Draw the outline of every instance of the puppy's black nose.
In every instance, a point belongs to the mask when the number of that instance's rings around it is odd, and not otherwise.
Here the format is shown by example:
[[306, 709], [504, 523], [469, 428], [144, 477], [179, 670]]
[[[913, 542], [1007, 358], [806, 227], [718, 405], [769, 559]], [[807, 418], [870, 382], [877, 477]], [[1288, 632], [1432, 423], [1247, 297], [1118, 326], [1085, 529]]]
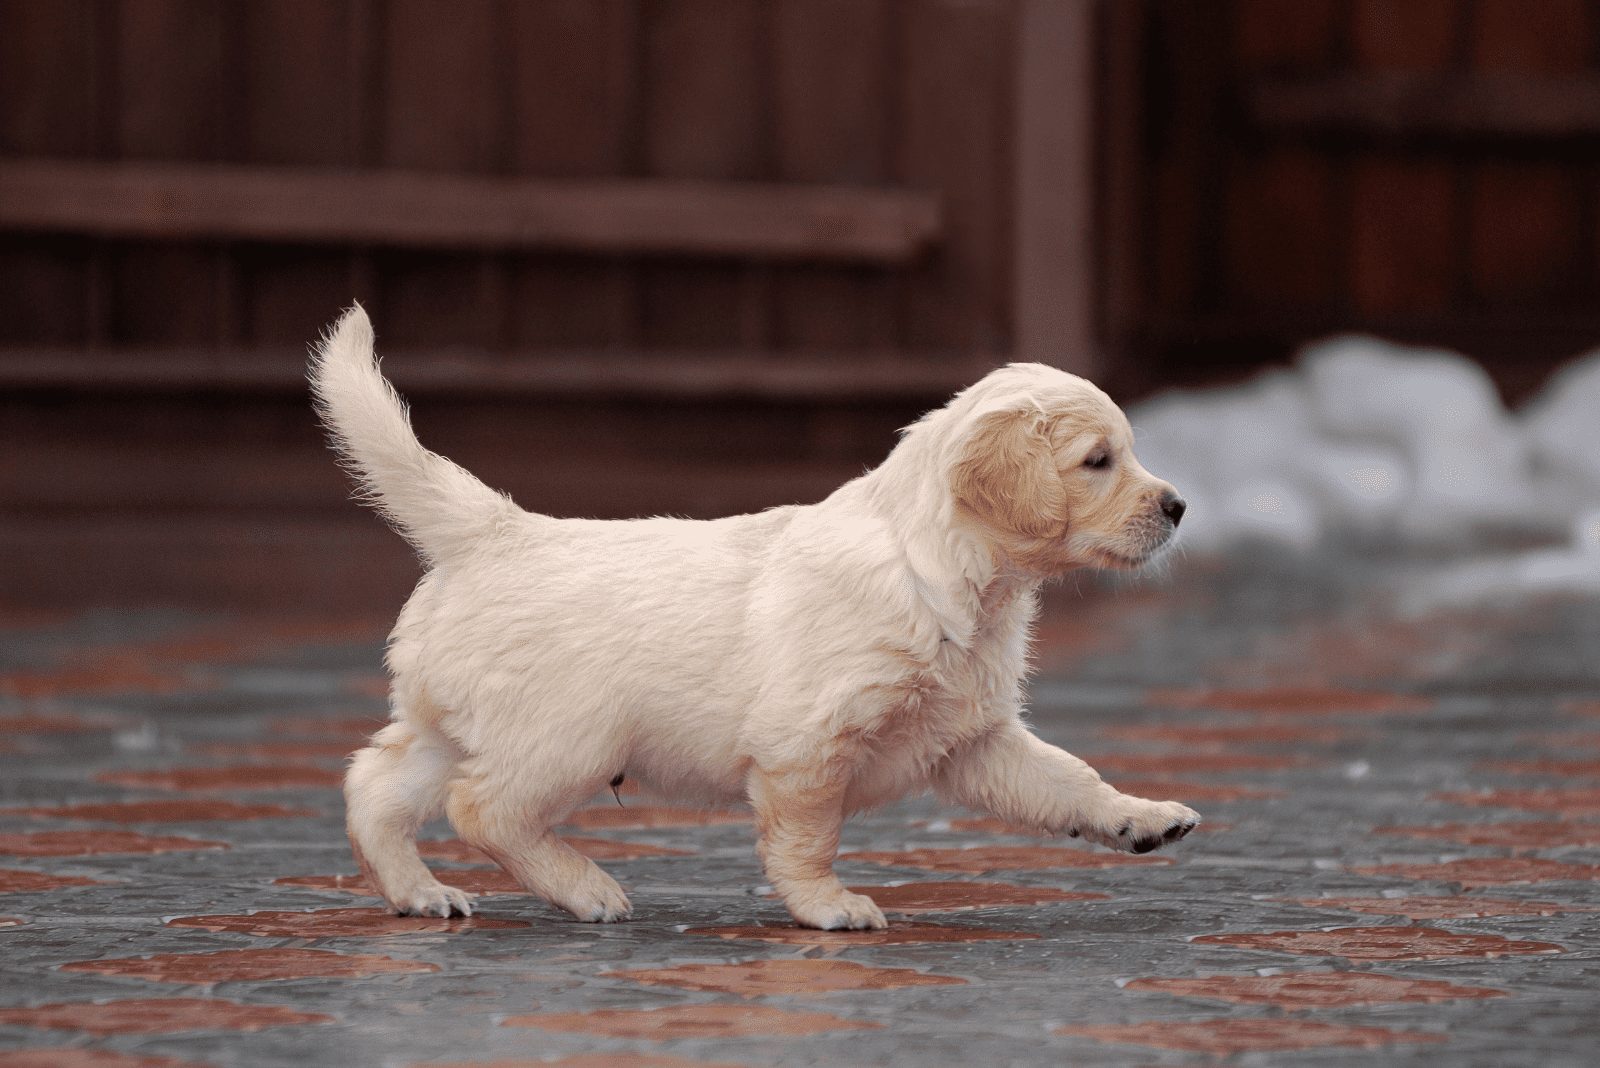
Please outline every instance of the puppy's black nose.
[[1186, 510], [1186, 502], [1174, 493], [1170, 493], [1163, 498], [1161, 504], [1162, 511], [1169, 519], [1175, 528], [1178, 526]]

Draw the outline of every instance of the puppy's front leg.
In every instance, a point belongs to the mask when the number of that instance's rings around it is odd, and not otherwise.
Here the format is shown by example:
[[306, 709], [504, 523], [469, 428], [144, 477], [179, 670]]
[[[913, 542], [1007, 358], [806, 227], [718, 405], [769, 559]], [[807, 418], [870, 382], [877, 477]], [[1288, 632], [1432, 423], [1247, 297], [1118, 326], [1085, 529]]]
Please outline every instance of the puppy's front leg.
[[870, 898], [848, 891], [833, 872], [843, 819], [844, 782], [835, 781], [825, 772], [766, 772], [758, 768], [751, 771], [749, 789], [757, 820], [759, 854], [771, 883], [794, 918], [803, 926], [825, 929], [880, 929], [888, 926], [882, 912]]
[[1014, 718], [989, 733], [950, 753], [937, 773], [934, 784], [943, 798], [989, 812], [1010, 825], [1056, 834], [1064, 832], [1123, 851], [1145, 853], [1184, 836], [1200, 822], [1198, 813], [1174, 801], [1151, 801], [1122, 793], [1108, 784], [1086, 762], [1037, 738]]

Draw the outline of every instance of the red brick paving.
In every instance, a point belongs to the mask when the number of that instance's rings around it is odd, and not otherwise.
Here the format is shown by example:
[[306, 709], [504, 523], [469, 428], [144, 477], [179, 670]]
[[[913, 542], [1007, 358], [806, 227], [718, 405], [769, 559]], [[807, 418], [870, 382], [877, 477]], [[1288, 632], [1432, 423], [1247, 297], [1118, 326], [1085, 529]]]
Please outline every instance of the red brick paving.
[[1329, 745], [1365, 737], [1367, 732], [1326, 726], [1287, 722], [1264, 722], [1236, 725], [1179, 724], [1115, 725], [1100, 729], [1100, 736], [1123, 741], [1161, 743], [1196, 751], [1256, 745]]
[[1329, 1047], [1377, 1048], [1394, 1044], [1447, 1041], [1444, 1035], [1394, 1031], [1375, 1027], [1358, 1027], [1291, 1018], [1283, 1019], [1230, 1018], [1187, 1022], [1157, 1021], [1126, 1025], [1088, 1027], [1076, 1026], [1055, 1029], [1058, 1035], [1093, 1038], [1101, 1042], [1127, 1044], [1224, 1056], [1250, 1052], [1281, 1052]]
[[1285, 796], [1285, 791], [1278, 789], [1258, 788], [1239, 785], [1170, 780], [1132, 780], [1113, 775], [1107, 779], [1123, 792], [1155, 800], [1176, 800], [1188, 802], [1254, 800], [1266, 800]]
[[1591, 749], [1600, 750], [1600, 732], [1586, 731], [1552, 731], [1522, 735], [1520, 741], [1525, 744], [1540, 746], [1560, 751], [1566, 751], [1576, 749]]
[[602, 978], [621, 979], [651, 985], [668, 985], [694, 990], [733, 994], [745, 997], [827, 994], [842, 991], [881, 990], [925, 986], [965, 985], [966, 980], [951, 976], [928, 974], [904, 968], [884, 968], [831, 959], [765, 959], [733, 964], [687, 964], [669, 968], [616, 970], [599, 973]]
[[229, 843], [174, 836], [149, 836], [129, 831], [78, 830], [0, 834], [0, 854], [38, 857], [151, 854], [203, 850], [227, 850]]
[[468, 918], [400, 917], [378, 908], [348, 908], [308, 911], [266, 911], [249, 914], [228, 914], [179, 917], [168, 921], [166, 926], [230, 932], [274, 938], [378, 937], [402, 934], [463, 933], [478, 929], [528, 928], [527, 922], [476, 916]]
[[1192, 752], [1157, 754], [1118, 754], [1112, 753], [1082, 756], [1084, 760], [1103, 774], [1114, 773], [1157, 775], [1286, 770], [1313, 762], [1303, 755], [1275, 755], [1243, 753]]
[[419, 854], [426, 859], [435, 859], [458, 863], [489, 865], [495, 863], [487, 855], [458, 839], [418, 839], [417, 844]]
[[69, 665], [50, 670], [0, 672], [0, 693], [27, 698], [53, 697], [71, 694], [169, 694], [183, 690], [190, 691], [208, 688], [205, 681], [181, 672], [151, 670], [145, 663], [109, 661]]
[[[611, 839], [584, 836], [562, 835], [562, 840], [576, 850], [597, 861], [624, 860], [657, 857], [683, 857], [696, 855], [693, 851]], [[419, 853], [425, 858], [468, 864], [493, 864], [492, 859], [480, 851], [457, 839], [418, 840]]]
[[922, 848], [892, 852], [867, 851], [842, 854], [842, 859], [860, 861], [889, 866], [918, 868], [931, 871], [979, 874], [999, 870], [1043, 870], [1063, 868], [1104, 868], [1145, 864], [1172, 864], [1171, 858], [1132, 855], [1107, 851], [1094, 851], [1027, 846], [992, 845], [963, 849]]
[[1583, 778], [1600, 778], [1600, 759], [1575, 760], [1571, 759], [1542, 758], [1529, 760], [1506, 760], [1482, 762], [1476, 766], [1481, 770], [1509, 774]]
[[413, 1064], [410, 1068], [747, 1068], [747, 1066], [720, 1061], [692, 1060], [666, 1055], [625, 1052], [605, 1052], [564, 1057], [553, 1060], [539, 1059], [500, 1059], [481, 1061], [420, 1062]]
[[96, 886], [102, 884], [95, 880], [76, 876], [55, 875], [48, 873], [16, 869], [0, 869], [0, 894], [38, 892], [70, 887]]
[[375, 955], [348, 954], [314, 949], [275, 948], [230, 950], [198, 953], [167, 953], [139, 957], [78, 961], [61, 965], [61, 970], [173, 983], [206, 984], [219, 982], [281, 980], [307, 978], [359, 978], [376, 974], [438, 972], [438, 965]]
[[97, 1049], [59, 1047], [55, 1048], [26, 1048], [0, 1052], [0, 1068], [210, 1068], [209, 1063], [184, 1060], [161, 1056], [144, 1056]]
[[359, 742], [340, 740], [323, 741], [315, 740], [280, 742], [227, 742], [196, 744], [186, 747], [186, 752], [223, 759], [272, 761], [277, 760], [342, 760], [361, 747]]
[[1311, 972], [1270, 975], [1216, 975], [1199, 978], [1140, 978], [1126, 984], [1126, 989], [1247, 1004], [1264, 1004], [1291, 1010], [1408, 1002], [1432, 1003], [1458, 999], [1474, 999], [1506, 996], [1505, 992], [1491, 988], [1462, 986], [1443, 981], [1410, 979], [1371, 972]]
[[99, 1035], [134, 1034], [156, 1034], [217, 1030], [251, 1032], [267, 1028], [332, 1022], [333, 1017], [318, 1013], [305, 1013], [278, 1006], [247, 1004], [218, 999], [194, 998], [139, 998], [100, 1002], [59, 1002], [29, 1007], [0, 1009], [0, 1024], [46, 1029], [81, 1031]]
[[1160, 707], [1217, 710], [1273, 715], [1335, 715], [1348, 714], [1377, 715], [1427, 712], [1435, 703], [1428, 697], [1380, 691], [1339, 689], [1331, 687], [1279, 687], [1255, 689], [1158, 689], [1147, 692], [1149, 704]]
[[893, 886], [850, 886], [851, 891], [870, 896], [882, 910], [900, 913], [944, 912], [1051, 904], [1055, 903], [1110, 900], [1109, 894], [1063, 891], [1052, 888], [1039, 888], [992, 882], [930, 882], [905, 883]]
[[695, 855], [692, 851], [602, 838], [563, 835], [562, 839], [579, 852], [597, 861], [612, 860], [628, 860], [654, 857], [691, 856]]
[[309, 787], [339, 787], [343, 781], [343, 770], [302, 766], [240, 765], [230, 767], [184, 768], [153, 771], [103, 772], [96, 776], [96, 781], [129, 787], [194, 792], [270, 790]]
[[275, 736], [308, 737], [320, 738], [335, 737], [342, 741], [348, 740], [357, 748], [364, 746], [369, 738], [389, 723], [386, 717], [370, 715], [320, 717], [316, 716], [282, 717], [268, 721], [265, 729]]
[[[436, 869], [435, 874], [441, 882], [469, 893], [490, 896], [528, 893], [502, 870], [479, 869]], [[325, 890], [337, 890], [360, 896], [376, 897], [380, 896], [366, 884], [360, 875], [333, 874], [324, 875], [286, 876], [274, 880], [274, 884]]]
[[630, 806], [626, 807], [598, 807], [583, 809], [573, 813], [564, 821], [562, 825], [586, 829], [642, 829], [694, 827], [712, 825], [751, 823], [752, 817], [748, 812], [678, 808], [666, 806]]
[[881, 1030], [882, 1023], [851, 1020], [825, 1013], [786, 1011], [763, 1005], [739, 1004], [677, 1005], [648, 1010], [599, 1010], [591, 1012], [514, 1015], [502, 1020], [502, 1026], [588, 1034], [625, 1039], [663, 1041], [682, 1039], [765, 1036], [789, 1037], [844, 1030]]
[[94, 803], [53, 807], [39, 807], [9, 810], [24, 815], [37, 818], [55, 818], [118, 823], [146, 823], [228, 821], [282, 818], [300, 818], [317, 815], [313, 810], [273, 804], [245, 804], [218, 799], [214, 800], [176, 800]]
[[109, 730], [117, 727], [120, 721], [107, 717], [88, 717], [65, 714], [30, 714], [0, 716], [0, 734], [10, 737], [45, 734], [66, 734]]
[[1194, 942], [1306, 955], [1333, 956], [1353, 960], [1422, 960], [1456, 958], [1491, 958], [1499, 956], [1564, 952], [1564, 947], [1548, 942], [1513, 940], [1490, 934], [1458, 934], [1435, 928], [1384, 926], [1380, 927], [1348, 927], [1326, 930], [1238, 933], [1198, 936]]
[[972, 927], [958, 927], [927, 923], [893, 923], [887, 929], [855, 931], [821, 930], [792, 926], [737, 925], [688, 928], [685, 934], [716, 937], [728, 940], [741, 940], [810, 946], [888, 945], [1027, 940], [1038, 938], [1037, 934]]
[[1548, 812], [1577, 817], [1600, 817], [1600, 788], [1571, 788], [1545, 789], [1529, 788], [1525, 789], [1501, 789], [1485, 791], [1440, 791], [1429, 795], [1434, 800], [1474, 807], [1501, 807], [1541, 812]]
[[1532, 857], [1508, 858], [1466, 858], [1439, 863], [1397, 864], [1350, 868], [1355, 872], [1368, 875], [1405, 877], [1410, 879], [1452, 882], [1468, 888], [1490, 886], [1539, 883], [1558, 881], [1593, 881], [1600, 878], [1600, 866], [1572, 864]]
[[1547, 902], [1454, 895], [1389, 898], [1385, 897], [1340, 897], [1285, 899], [1306, 907], [1333, 909], [1385, 916], [1401, 916], [1414, 920], [1462, 919], [1504, 916], [1552, 916], [1570, 912], [1596, 911], [1595, 907]]
[[1468, 845], [1492, 845], [1524, 850], [1533, 850], [1566, 847], [1587, 847], [1600, 846], [1600, 824], [1593, 824], [1547, 821], [1517, 821], [1511, 822], [1477, 824], [1457, 823], [1434, 825], [1379, 827], [1375, 831], [1380, 834], [1447, 841]]

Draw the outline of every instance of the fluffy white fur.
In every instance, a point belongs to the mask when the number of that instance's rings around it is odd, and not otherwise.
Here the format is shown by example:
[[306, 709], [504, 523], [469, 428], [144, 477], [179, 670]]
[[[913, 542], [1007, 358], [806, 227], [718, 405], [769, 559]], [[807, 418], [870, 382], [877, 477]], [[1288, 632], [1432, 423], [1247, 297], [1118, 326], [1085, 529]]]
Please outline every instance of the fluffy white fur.
[[665, 795], [716, 804], [748, 800], [756, 812], [760, 854], [771, 882], [799, 923], [822, 928], [878, 928], [886, 921], [870, 898], [847, 891], [831, 870], [847, 814], [926, 788], [1015, 825], [1141, 852], [1185, 835], [1199, 819], [1188, 807], [1122, 795], [1082, 761], [1037, 739], [1022, 723], [1022, 684], [1039, 583], [1079, 566], [1136, 566], [1163, 548], [1183, 511], [1174, 491], [1138, 465], [1124, 415], [1091, 383], [1047, 366], [1023, 363], [997, 370], [909, 428], [883, 464], [816, 503], [709, 521], [559, 519], [524, 511], [415, 439], [403, 404], [377, 370], [368, 316], [353, 307], [315, 350], [310, 373], [319, 411], [367, 496], [417, 549], [428, 567], [391, 634], [392, 720], [353, 761], [346, 780], [349, 837], [366, 877], [398, 912], [470, 915], [472, 896], [440, 883], [420, 860], [413, 840], [420, 824], [444, 810], [462, 838], [490, 855], [523, 886], [586, 921], [619, 921], [631, 908], [619, 884], [552, 832], [568, 813], [621, 773]]

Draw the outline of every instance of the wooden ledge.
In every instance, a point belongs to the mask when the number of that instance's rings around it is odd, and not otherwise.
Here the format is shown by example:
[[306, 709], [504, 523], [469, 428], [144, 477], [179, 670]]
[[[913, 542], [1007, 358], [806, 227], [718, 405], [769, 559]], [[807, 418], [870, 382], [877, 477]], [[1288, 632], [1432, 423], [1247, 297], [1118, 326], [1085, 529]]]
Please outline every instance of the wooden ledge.
[[694, 255], [780, 261], [838, 261], [897, 265], [912, 261], [936, 241], [942, 224], [938, 201], [931, 193], [849, 186], [635, 180], [565, 182], [386, 171], [344, 171], [186, 164], [0, 160], [0, 229], [81, 233], [113, 237], [182, 240], [204, 239], [493, 250], [537, 249], [612, 255]]
[[1543, 76], [1503, 73], [1438, 73], [1395, 71], [1368, 71], [1313, 78], [1261, 79], [1246, 86], [1246, 107], [1256, 127], [1279, 134], [1332, 133], [1381, 140], [1414, 138], [1469, 139], [1484, 137], [1537, 142], [1582, 140], [1600, 134], [1600, 75]]
[[[402, 392], [414, 395], [510, 396], [563, 398], [588, 397], [698, 401], [741, 399], [805, 402], [898, 401], [942, 401], [1006, 361], [1007, 356], [925, 352], [553, 351], [518, 353], [388, 349], [382, 368]], [[0, 390], [88, 393], [187, 393], [280, 394], [305, 392], [304, 354], [288, 349], [217, 351], [162, 349], [113, 349], [101, 351], [0, 349]]]

